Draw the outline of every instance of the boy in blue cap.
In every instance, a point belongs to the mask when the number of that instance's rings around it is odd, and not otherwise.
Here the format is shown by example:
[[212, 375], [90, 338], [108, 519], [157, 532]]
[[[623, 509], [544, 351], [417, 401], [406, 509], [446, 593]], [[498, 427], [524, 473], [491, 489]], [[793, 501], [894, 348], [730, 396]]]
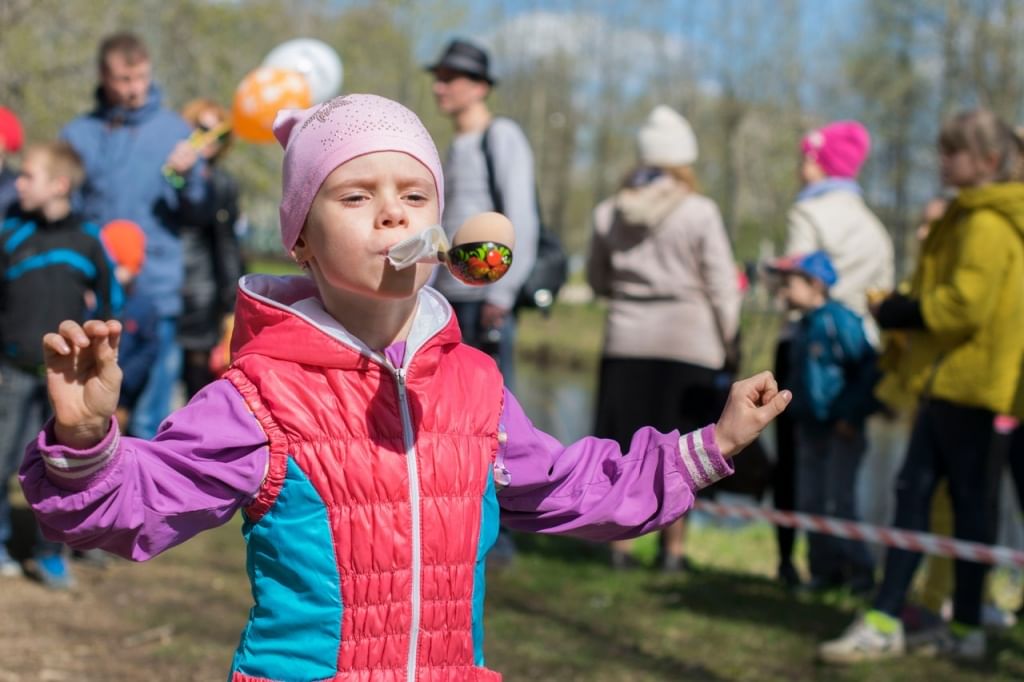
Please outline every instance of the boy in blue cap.
[[[780, 292], [789, 308], [802, 314], [791, 348], [791, 372], [786, 384], [793, 389], [792, 415], [797, 427], [797, 507], [802, 512], [856, 520], [855, 490], [858, 468], [866, 450], [864, 420], [874, 408], [873, 387], [877, 376], [875, 352], [866, 337], [862, 317], [829, 296], [829, 290], [837, 281], [836, 271], [824, 250], [777, 259], [768, 268], [783, 277]], [[809, 563], [812, 589], [826, 589], [845, 585], [857, 593], [868, 593], [874, 586], [874, 561], [864, 543], [809, 532]]]

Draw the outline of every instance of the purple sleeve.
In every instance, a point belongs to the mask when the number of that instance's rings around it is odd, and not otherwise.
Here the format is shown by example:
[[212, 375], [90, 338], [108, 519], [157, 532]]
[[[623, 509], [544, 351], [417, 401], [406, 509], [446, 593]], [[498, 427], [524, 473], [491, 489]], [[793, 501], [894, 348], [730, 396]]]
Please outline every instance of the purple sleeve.
[[225, 523], [257, 494], [268, 464], [267, 437], [233, 385], [220, 379], [203, 388], [189, 404], [167, 417], [153, 441], [121, 437], [114, 423], [104, 441], [89, 450], [73, 450], [55, 442], [51, 420], [28, 449], [19, 475], [22, 487], [46, 537], [83, 549], [98, 547], [136, 561], [144, 561], [206, 529]]
[[670, 524], [693, 506], [696, 491], [734, 472], [730, 463], [721, 454], [716, 444], [713, 424], [683, 436], [676, 432], [664, 434], [646, 426], [637, 431], [626, 454], [614, 440], [587, 437], [567, 446], [534, 427], [514, 397], [506, 390], [502, 425], [504, 443], [500, 445], [494, 471], [503, 524], [515, 530], [571, 535], [599, 542], [638, 536]]

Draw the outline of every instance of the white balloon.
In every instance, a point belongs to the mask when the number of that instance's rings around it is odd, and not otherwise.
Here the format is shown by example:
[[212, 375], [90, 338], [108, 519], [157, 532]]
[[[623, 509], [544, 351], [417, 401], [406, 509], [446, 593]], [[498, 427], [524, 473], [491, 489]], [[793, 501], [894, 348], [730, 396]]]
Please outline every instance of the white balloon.
[[300, 38], [282, 43], [271, 50], [263, 61], [262, 66], [289, 69], [304, 75], [309, 84], [312, 103], [320, 103], [338, 94], [343, 83], [343, 66], [339, 55], [327, 44], [316, 39]]

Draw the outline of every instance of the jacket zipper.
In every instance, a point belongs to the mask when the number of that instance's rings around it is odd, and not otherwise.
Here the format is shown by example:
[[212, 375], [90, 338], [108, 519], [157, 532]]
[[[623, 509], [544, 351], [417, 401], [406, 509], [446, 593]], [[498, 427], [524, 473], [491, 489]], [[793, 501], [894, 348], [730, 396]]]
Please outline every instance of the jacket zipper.
[[421, 603], [421, 567], [422, 563], [420, 529], [421, 525], [420, 510], [420, 497], [417, 462], [412, 431], [412, 426], [406, 390], [406, 376], [404, 368], [397, 368], [395, 373], [406, 454], [407, 469], [409, 480], [409, 497], [411, 516], [411, 556], [412, 554], [410, 640], [407, 667], [407, 682], [415, 682]]

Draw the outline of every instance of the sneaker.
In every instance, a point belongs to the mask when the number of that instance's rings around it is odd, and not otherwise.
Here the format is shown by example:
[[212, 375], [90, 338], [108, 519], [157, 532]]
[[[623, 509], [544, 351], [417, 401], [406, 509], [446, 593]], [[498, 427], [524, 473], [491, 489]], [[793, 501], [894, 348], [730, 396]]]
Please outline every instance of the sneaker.
[[818, 648], [818, 656], [824, 663], [849, 664], [898, 657], [905, 654], [905, 646], [903, 629], [900, 621], [879, 611], [872, 610], [855, 620], [838, 639], [822, 643]]
[[960, 634], [955, 633], [953, 628], [947, 626], [933, 631], [928, 639], [921, 638], [916, 642], [913, 649], [915, 654], [926, 656], [944, 656], [966, 661], [979, 661], [985, 659], [987, 648], [987, 640], [985, 632], [981, 627], [963, 628]]
[[66, 560], [60, 554], [52, 554], [36, 558], [36, 573], [41, 582], [46, 586], [52, 589], [69, 589], [75, 585]]
[[961, 660], [972, 661], [979, 661], [985, 658], [987, 650], [987, 639], [985, 631], [981, 628], [974, 628], [968, 632], [960, 636], [956, 637], [956, 647], [952, 653], [953, 657]]
[[9, 578], [22, 576], [23, 572], [20, 564], [12, 559], [8, 554], [4, 556], [0, 556], [0, 578]]
[[993, 604], [984, 604], [982, 608], [981, 623], [983, 627], [995, 630], [999, 630], [1012, 628], [1017, 622], [1017, 616], [1014, 612], [1002, 609]]

